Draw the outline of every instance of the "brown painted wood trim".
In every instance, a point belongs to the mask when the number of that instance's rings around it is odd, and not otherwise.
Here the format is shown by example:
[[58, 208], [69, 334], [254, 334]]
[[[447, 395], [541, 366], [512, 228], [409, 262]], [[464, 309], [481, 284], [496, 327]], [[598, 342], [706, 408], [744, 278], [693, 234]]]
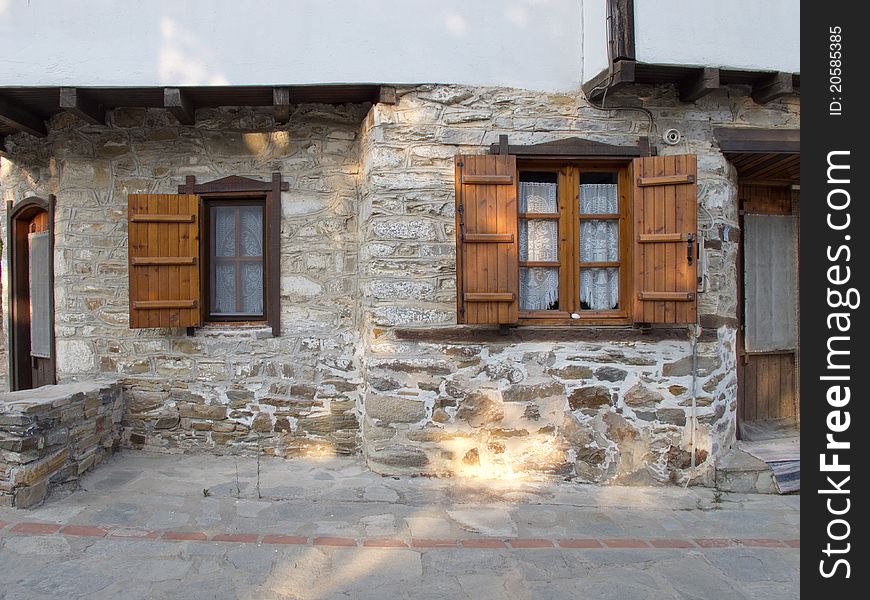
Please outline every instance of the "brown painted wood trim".
[[581, 220], [615, 220], [620, 218], [623, 216], [619, 213], [582, 213], [577, 216]]
[[620, 261], [587, 261], [589, 262], [580, 261], [579, 264], [580, 268], [617, 268], [623, 265]]
[[20, 106], [3, 98], [0, 98], [0, 122], [4, 123], [17, 131], [23, 131], [31, 134], [37, 137], [47, 137], [47, 131], [45, 123], [39, 116]]
[[637, 185], [640, 187], [646, 187], [663, 185], [686, 184], [690, 184], [695, 182], [695, 177], [690, 174], [683, 175], [660, 176], [656, 177], [637, 177]]
[[[505, 153], [516, 155], [521, 159], [526, 158], [537, 160], [543, 159], [584, 160], [594, 161], [598, 160], [607, 161], [614, 159], [628, 159], [649, 154], [649, 142], [647, 136], [641, 136], [635, 145], [615, 145], [577, 137], [572, 137], [554, 141], [528, 145], [507, 145]], [[489, 154], [499, 154], [503, 148], [498, 144], [490, 144]]]
[[659, 292], [639, 291], [637, 294], [638, 300], [647, 301], [684, 301], [688, 302], [694, 300], [696, 294], [691, 292]]
[[528, 220], [529, 219], [542, 219], [557, 220], [561, 218], [560, 213], [547, 213], [528, 212], [524, 213], [519, 213], [519, 218]]
[[378, 103], [394, 105], [397, 103], [397, 91], [395, 87], [386, 85], [380, 85], [378, 93]]
[[496, 293], [464, 293], [464, 300], [467, 302], [513, 302], [516, 298], [515, 294], [511, 292], [501, 293]]
[[74, 114], [81, 119], [91, 124], [98, 125], [105, 125], [106, 110], [104, 106], [77, 88], [71, 87], [62, 87], [59, 91], [59, 106], [66, 111]]
[[800, 153], [800, 129], [775, 129], [724, 127], [713, 128], [713, 134], [723, 153]]
[[512, 185], [515, 177], [511, 175], [465, 175], [463, 179], [464, 184], [502, 185]]
[[609, 24], [610, 41], [613, 45], [612, 59], [616, 61], [627, 60], [635, 60], [636, 56], [635, 41], [634, 0], [608, 0], [607, 5]]
[[793, 77], [791, 73], [777, 72], [764, 79], [757, 81], [752, 88], [752, 99], [759, 104], [764, 104], [784, 96], [789, 95], [794, 93]]
[[679, 94], [681, 102], [693, 102], [717, 89], [721, 86], [720, 77], [720, 71], [716, 68], [706, 67], [701, 69], [695, 74], [683, 80], [679, 85]]
[[[214, 193], [223, 194], [247, 192], [274, 192], [275, 188], [273, 181], [262, 181], [233, 175], [198, 185], [195, 176], [187, 176], [185, 184], [178, 185], [178, 192], [182, 194], [205, 194]], [[278, 191], [289, 191], [289, 182], [281, 182]]]
[[558, 267], [561, 265], [561, 261], [519, 261], [519, 265], [522, 267]]
[[195, 125], [195, 108], [186, 93], [179, 88], [172, 88], [168, 87], [164, 89], [164, 106], [182, 125]]
[[272, 172], [272, 188], [266, 199], [266, 212], [268, 220], [268, 231], [269, 235], [268, 244], [269, 250], [266, 257], [266, 272], [269, 278], [269, 283], [267, 289], [267, 320], [271, 327], [273, 336], [278, 337], [281, 333], [280, 320], [281, 306], [280, 285], [281, 241], [280, 237], [281, 229], [281, 191], [289, 188], [289, 183], [282, 181], [281, 172]]
[[512, 234], [477, 233], [475, 234], [464, 234], [463, 239], [464, 243], [514, 243], [514, 235]]
[[130, 222], [136, 222], [147, 223], [151, 222], [178, 223], [191, 223], [195, 221], [195, 215], [191, 214], [184, 215], [184, 214], [175, 215], [169, 214], [165, 215], [159, 214], [137, 214], [130, 217]]
[[612, 77], [609, 68], [603, 69], [600, 73], [581, 86], [589, 101], [595, 102], [603, 98], [605, 90], [610, 90], [611, 92], [624, 86], [635, 82], [636, 70], [636, 64], [634, 60], [625, 59], [617, 62], [613, 65]]
[[188, 300], [143, 301], [133, 301], [133, 309], [141, 310], [158, 309], [187, 308], [197, 308], [200, 302], [196, 299], [192, 299]]
[[289, 121], [290, 111], [290, 91], [289, 87], [275, 87], [273, 90], [273, 97], [274, 117], [277, 124], [283, 124]]
[[689, 234], [685, 233], [667, 233], [663, 234], [638, 234], [638, 243], [656, 243], [677, 242], [688, 241]]
[[165, 265], [169, 266], [176, 265], [192, 265], [196, 264], [196, 257], [132, 257], [129, 263], [133, 266], [154, 266]]

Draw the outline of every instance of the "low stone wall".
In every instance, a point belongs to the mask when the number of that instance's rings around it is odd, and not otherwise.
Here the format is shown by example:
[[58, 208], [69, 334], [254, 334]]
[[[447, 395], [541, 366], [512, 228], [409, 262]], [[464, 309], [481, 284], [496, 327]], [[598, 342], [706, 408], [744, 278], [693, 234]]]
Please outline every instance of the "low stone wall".
[[119, 427], [123, 411], [123, 392], [120, 382], [96, 380], [0, 394], [0, 506], [26, 508], [41, 503], [51, 486], [74, 481], [85, 471], [99, 463], [119, 445]]

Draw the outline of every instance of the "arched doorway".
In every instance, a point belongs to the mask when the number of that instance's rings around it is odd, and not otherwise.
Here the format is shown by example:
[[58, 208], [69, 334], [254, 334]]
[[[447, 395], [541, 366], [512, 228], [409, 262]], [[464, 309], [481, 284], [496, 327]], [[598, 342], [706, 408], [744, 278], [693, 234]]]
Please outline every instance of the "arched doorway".
[[56, 383], [54, 324], [54, 270], [53, 265], [55, 196], [49, 196], [48, 200], [31, 196], [16, 205], [7, 204], [8, 224], [7, 237], [9, 277], [9, 342], [10, 390], [28, 389]]

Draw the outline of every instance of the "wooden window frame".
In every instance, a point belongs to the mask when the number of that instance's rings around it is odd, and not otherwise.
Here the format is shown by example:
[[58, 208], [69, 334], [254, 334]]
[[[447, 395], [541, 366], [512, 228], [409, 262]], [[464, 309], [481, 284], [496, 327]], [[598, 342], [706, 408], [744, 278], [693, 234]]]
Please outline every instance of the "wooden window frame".
[[[517, 157], [517, 181], [521, 172], [549, 172], [557, 174], [559, 211], [559, 310], [538, 310], [532, 311], [520, 309], [518, 325], [553, 325], [568, 326], [613, 325], [632, 325], [633, 282], [632, 242], [633, 238], [632, 197], [632, 163], [630, 159], [615, 160], [577, 159], [552, 160]], [[620, 309], [601, 311], [580, 310], [579, 281], [581, 268], [589, 268], [588, 263], [584, 267], [579, 258], [579, 224], [582, 217], [579, 211], [579, 189], [580, 175], [585, 172], [615, 172], [617, 176], [619, 207], [619, 279]], [[580, 319], [571, 318], [572, 312], [581, 315]], [[526, 218], [520, 212], [519, 219]], [[519, 266], [529, 266], [527, 262]]]
[[[200, 296], [203, 306], [202, 321], [204, 325], [217, 324], [229, 327], [247, 325], [269, 326], [274, 337], [280, 336], [280, 267], [281, 191], [289, 191], [289, 182], [283, 181], [280, 172], [273, 172], [270, 181], [260, 181], [244, 177], [232, 176], [197, 185], [195, 176], [188, 176], [185, 183], [178, 186], [178, 193], [183, 194], [195, 194], [199, 196], [200, 208], [200, 256], [206, 258], [209, 254], [203, 222], [204, 203], [246, 199], [262, 200], [264, 204], [264, 227], [266, 234], [264, 241], [264, 320], [212, 320], [205, 308], [208, 298], [209, 274], [206, 268], [207, 259], [200, 261], [200, 279], [201, 283]], [[192, 327], [187, 333], [192, 333]]]
[[[268, 321], [269, 282], [267, 275], [266, 256], [269, 250], [268, 239], [268, 226], [266, 211], [266, 194], [257, 194], [252, 196], [220, 195], [209, 194], [201, 196], [202, 210], [200, 238], [201, 242], [202, 270], [204, 275], [201, 279], [203, 311], [203, 319], [205, 323], [236, 324], [252, 324], [265, 325]], [[215, 240], [214, 223], [211, 218], [211, 209], [215, 207], [241, 207], [243, 206], [260, 206], [263, 211], [263, 242], [262, 255], [258, 257], [250, 257], [247, 262], [255, 262], [251, 259], [259, 258], [263, 266], [263, 309], [260, 314], [242, 315], [212, 314], [213, 301], [214, 269], [218, 260], [215, 256]], [[246, 260], [242, 257], [237, 256], [232, 259], [238, 265]], [[237, 245], [241, 242], [237, 238]], [[237, 296], [240, 291], [236, 289]]]

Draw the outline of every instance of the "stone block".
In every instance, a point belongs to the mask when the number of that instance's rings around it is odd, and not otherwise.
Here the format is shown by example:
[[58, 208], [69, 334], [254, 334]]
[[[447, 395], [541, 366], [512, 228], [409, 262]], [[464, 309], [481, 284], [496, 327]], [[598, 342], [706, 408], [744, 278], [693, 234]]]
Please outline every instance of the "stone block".
[[569, 406], [571, 410], [586, 409], [594, 409], [610, 405], [611, 403], [611, 393], [608, 387], [602, 386], [589, 386], [574, 389], [568, 397]]
[[465, 420], [473, 427], [479, 427], [500, 422], [505, 416], [504, 405], [497, 390], [481, 390], [483, 391], [466, 394], [459, 404], [456, 414], [457, 418]]
[[377, 394], [369, 394], [365, 401], [365, 409], [368, 417], [387, 423], [411, 423], [421, 421], [426, 415], [425, 405], [422, 401], [398, 396], [392, 396]]
[[627, 391], [624, 396], [624, 400], [627, 405], [633, 407], [653, 407], [663, 401], [663, 395], [657, 391], [653, 390], [638, 382]]

